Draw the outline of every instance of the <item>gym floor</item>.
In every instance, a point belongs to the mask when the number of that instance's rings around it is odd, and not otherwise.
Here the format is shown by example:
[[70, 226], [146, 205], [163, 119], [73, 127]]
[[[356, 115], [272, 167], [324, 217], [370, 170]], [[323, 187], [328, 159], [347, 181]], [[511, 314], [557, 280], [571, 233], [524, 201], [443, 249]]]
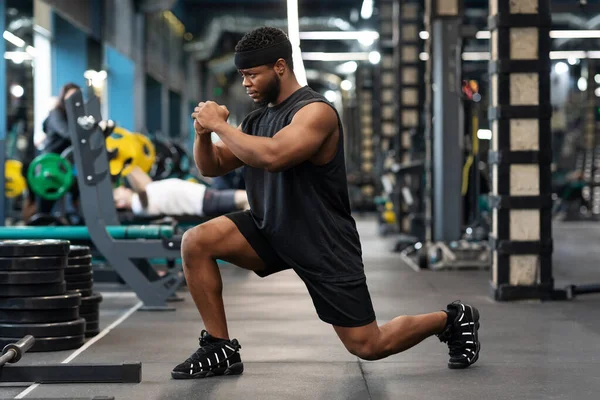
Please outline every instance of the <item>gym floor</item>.
[[[362, 240], [368, 282], [380, 324], [400, 314], [425, 313], [441, 309], [457, 298], [475, 305], [481, 310], [481, 358], [472, 368], [460, 371], [446, 369], [447, 348], [433, 336], [407, 352], [374, 362], [361, 361], [346, 351], [332, 329], [317, 318], [305, 287], [291, 271], [264, 280], [230, 265], [222, 265], [225, 300], [231, 334], [240, 340], [245, 370], [242, 376], [180, 381], [170, 379], [170, 370], [195, 350], [202, 325], [189, 293], [181, 292], [186, 301], [175, 304], [176, 312], [129, 312], [138, 302], [132, 294], [101, 286], [97, 287], [106, 296], [101, 306], [101, 329], [121, 320], [119, 324], [77, 356], [71, 363], [105, 363], [142, 362], [142, 384], [101, 384], [0, 386], [0, 398], [62, 398], [106, 396], [129, 400], [178, 399], [394, 399], [597, 399], [600, 391], [600, 338], [600, 295], [586, 295], [569, 302], [538, 302], [494, 303], [488, 296], [489, 271], [466, 271], [416, 272], [401, 263], [376, 233], [375, 222], [357, 217]], [[555, 222], [555, 244], [554, 267], [558, 288], [570, 283], [600, 282], [598, 237], [600, 232], [598, 224]], [[27, 364], [62, 362], [74, 352], [27, 354], [21, 362]]]

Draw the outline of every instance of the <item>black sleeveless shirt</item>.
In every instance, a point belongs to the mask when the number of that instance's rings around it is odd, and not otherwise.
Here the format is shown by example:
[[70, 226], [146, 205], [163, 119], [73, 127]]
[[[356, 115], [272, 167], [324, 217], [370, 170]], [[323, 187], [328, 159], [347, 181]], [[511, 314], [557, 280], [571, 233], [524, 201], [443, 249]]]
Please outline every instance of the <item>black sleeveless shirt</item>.
[[247, 134], [264, 137], [272, 137], [291, 122], [296, 112], [306, 105], [316, 102], [322, 102], [331, 106], [338, 116], [339, 138], [336, 155], [328, 163], [318, 166], [308, 160], [284, 171], [272, 173], [266, 170], [245, 166], [246, 186], [253, 220], [279, 257], [296, 271], [300, 277], [316, 278], [322, 281], [348, 281], [365, 278], [360, 240], [350, 208], [345, 164], [342, 123], [336, 109], [320, 94], [305, 86], [274, 107], [264, 107], [249, 114], [242, 122], [241, 129]]

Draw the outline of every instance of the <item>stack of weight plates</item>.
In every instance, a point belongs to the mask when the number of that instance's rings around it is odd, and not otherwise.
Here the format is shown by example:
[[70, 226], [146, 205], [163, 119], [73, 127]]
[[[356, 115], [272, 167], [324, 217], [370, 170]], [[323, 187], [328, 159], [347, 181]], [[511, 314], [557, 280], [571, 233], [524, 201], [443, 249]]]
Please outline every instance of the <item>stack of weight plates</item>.
[[85, 246], [70, 246], [70, 250], [68, 260], [68, 265], [65, 272], [65, 277], [67, 290], [79, 292], [82, 296], [80, 310], [80, 317], [86, 320], [86, 328], [85, 333], [86, 337], [93, 337], [99, 333], [99, 305], [102, 300], [102, 295], [93, 292], [92, 258], [90, 248]]
[[66, 291], [65, 274], [69, 250], [69, 242], [56, 240], [9, 240], [0, 242], [0, 349], [9, 343], [13, 343], [29, 334], [36, 338], [35, 344], [30, 351], [57, 351], [77, 348], [85, 342], [85, 320], [79, 317], [79, 307], [81, 303], [80, 293]]

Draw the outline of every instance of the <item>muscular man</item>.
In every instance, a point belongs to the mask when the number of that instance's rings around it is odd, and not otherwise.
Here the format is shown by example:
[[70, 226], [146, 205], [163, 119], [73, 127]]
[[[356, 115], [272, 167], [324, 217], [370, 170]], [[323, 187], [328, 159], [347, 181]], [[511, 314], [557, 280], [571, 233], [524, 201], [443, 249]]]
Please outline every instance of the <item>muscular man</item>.
[[[218, 176], [246, 164], [245, 180], [251, 209], [222, 216], [187, 231], [183, 238], [182, 255], [188, 287], [205, 325], [200, 338], [200, 348], [172, 371], [172, 377], [181, 379], [242, 373], [239, 341], [230, 339], [222, 297], [222, 282], [216, 259], [224, 260], [264, 277], [291, 268], [304, 281], [320, 319], [331, 325], [349, 352], [365, 360], [378, 360], [405, 350], [434, 335], [449, 345], [449, 368], [466, 368], [478, 359], [480, 346], [478, 338], [479, 314], [475, 308], [458, 301], [448, 305], [447, 310], [414, 316], [400, 316], [381, 326], [377, 323], [364, 273], [360, 240], [350, 208], [344, 159], [343, 130], [338, 113], [323, 96], [307, 87], [300, 86], [293, 72], [291, 45], [285, 33], [278, 29], [263, 27], [246, 34], [235, 48], [235, 62], [248, 95], [262, 107], [250, 113], [237, 129], [227, 123], [228, 110], [212, 102], [200, 103], [194, 112], [196, 135], [194, 154], [198, 168], [204, 176]], [[214, 145], [209, 138], [212, 130], [222, 139]]]
[[246, 191], [240, 190], [226, 190], [220, 191], [212, 190], [201, 184], [194, 183], [179, 179], [170, 179], [154, 181], [143, 171], [137, 167], [126, 177], [133, 190], [123, 187], [114, 188], [113, 195], [116, 209], [130, 209], [137, 215], [153, 216], [164, 215], [173, 216], [192, 215], [201, 217], [206, 216], [211, 217], [249, 208]]

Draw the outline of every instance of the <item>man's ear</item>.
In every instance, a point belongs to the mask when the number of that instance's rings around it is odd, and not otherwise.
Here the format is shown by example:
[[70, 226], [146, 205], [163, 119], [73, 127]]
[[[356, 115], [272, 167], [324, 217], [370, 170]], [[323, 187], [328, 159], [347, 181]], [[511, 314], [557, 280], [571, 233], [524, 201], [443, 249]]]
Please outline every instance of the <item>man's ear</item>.
[[284, 74], [288, 67], [286, 61], [283, 59], [281, 58], [276, 61], [274, 68], [276, 73], [281, 76], [282, 75]]

